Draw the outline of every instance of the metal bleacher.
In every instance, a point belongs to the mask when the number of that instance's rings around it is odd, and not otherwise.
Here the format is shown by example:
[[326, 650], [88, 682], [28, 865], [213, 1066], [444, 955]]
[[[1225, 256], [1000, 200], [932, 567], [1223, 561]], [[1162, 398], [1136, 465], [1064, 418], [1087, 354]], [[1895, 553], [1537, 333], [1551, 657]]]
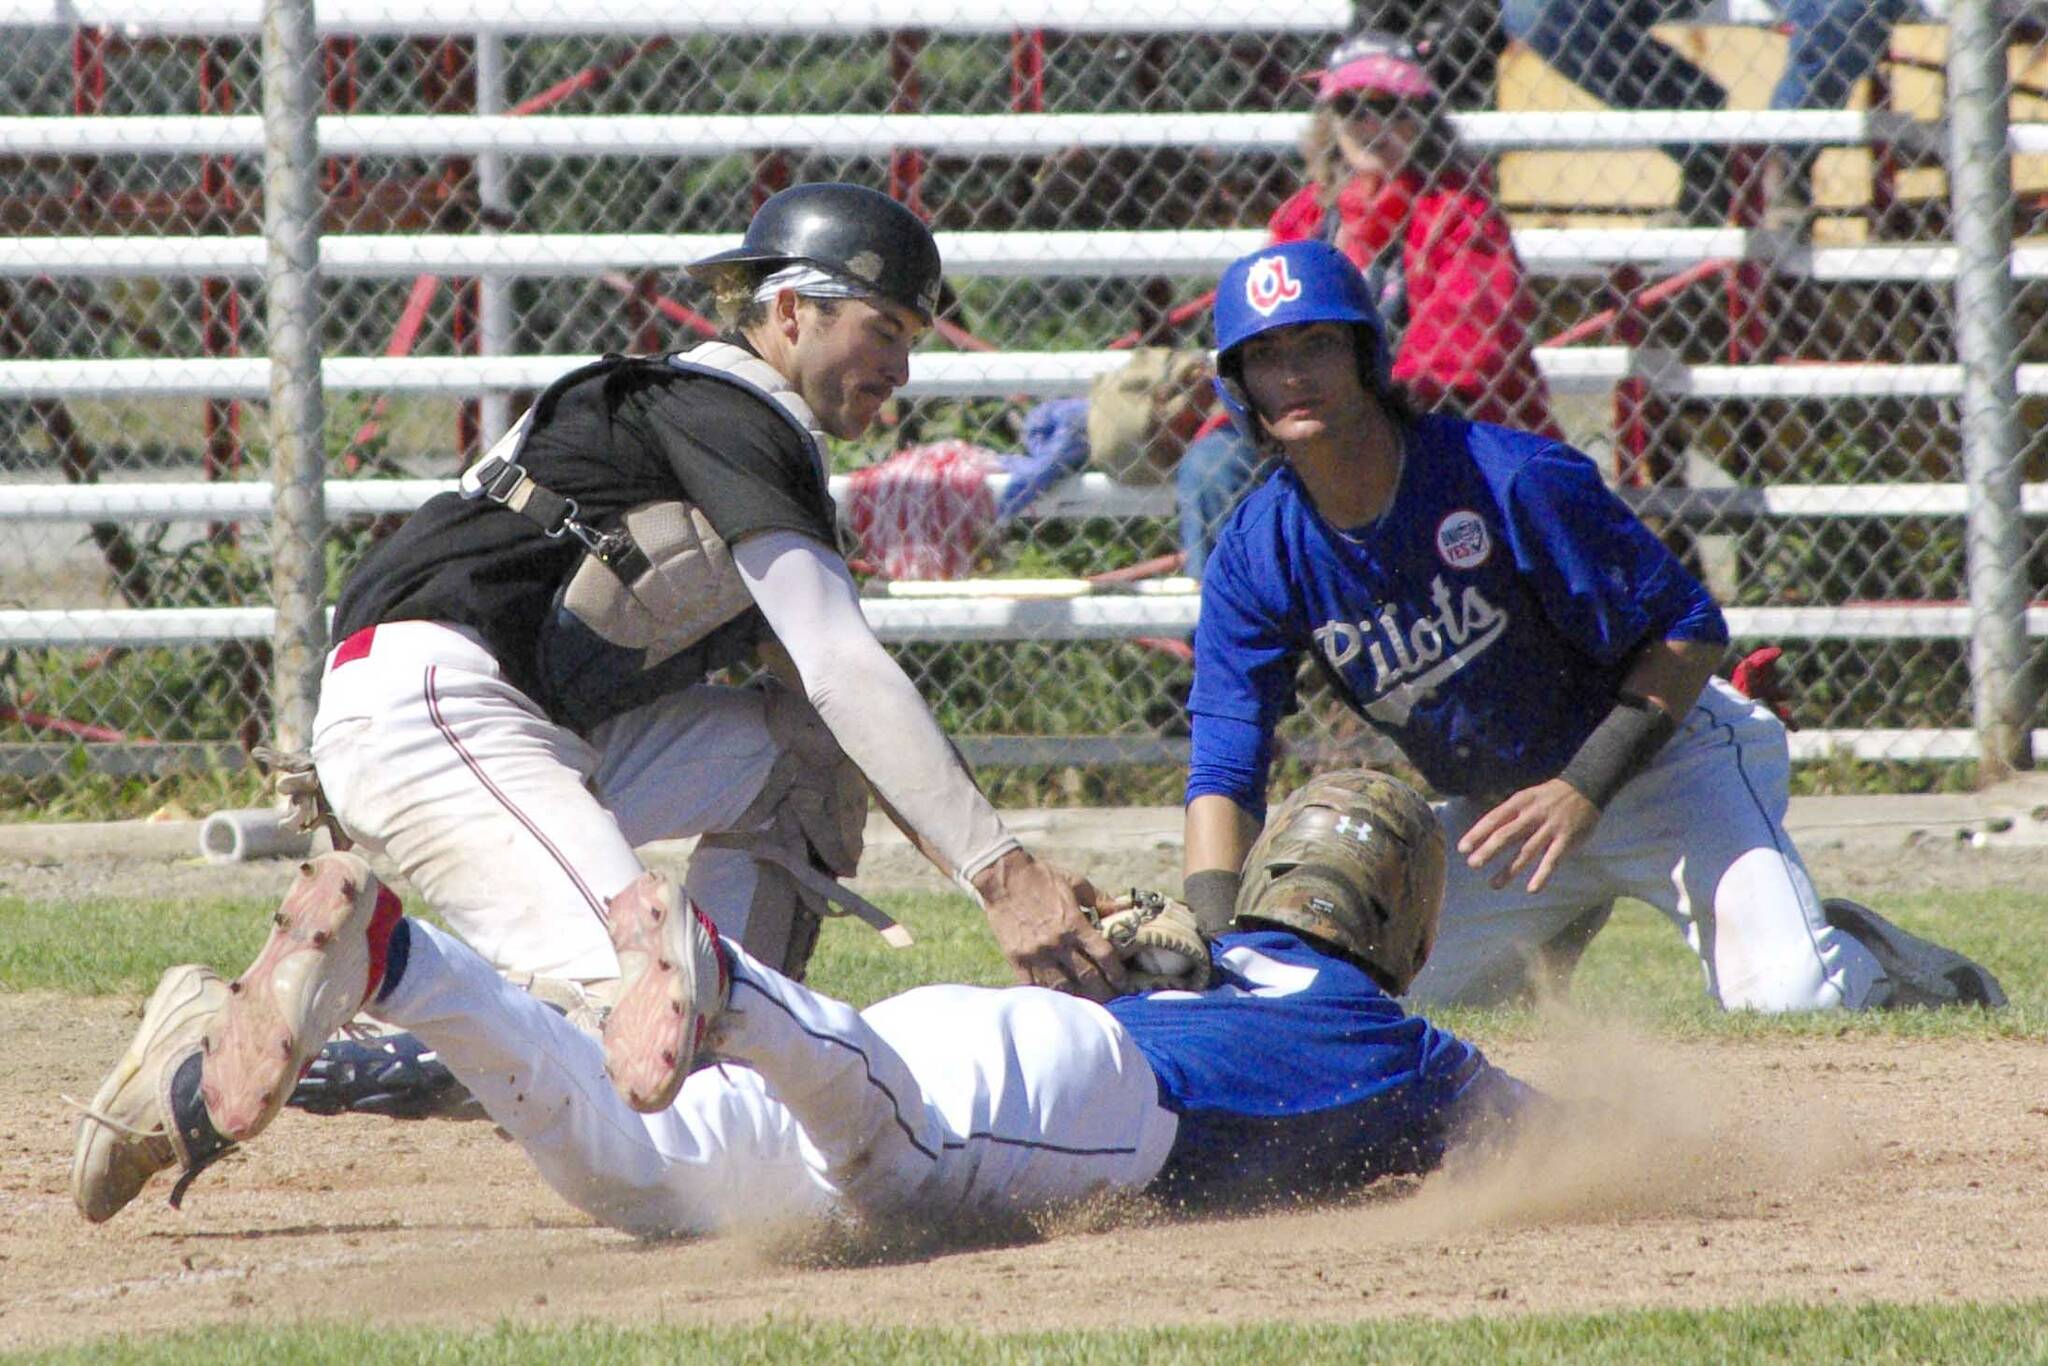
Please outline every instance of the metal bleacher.
[[[322, 156], [478, 157], [710, 156], [798, 147], [833, 155], [886, 157], [904, 147], [966, 158], [1136, 147], [1291, 151], [1301, 133], [1301, 114], [889, 114], [671, 116], [325, 115], [319, 125]], [[383, 0], [331, 0], [316, 12], [322, 32], [368, 35], [697, 33], [1008, 32], [1016, 7], [991, 0], [877, 0], [828, 8], [789, 0], [736, 7], [703, 0], [594, 0], [571, 7], [489, 0], [428, 7]], [[1531, 274], [1558, 279], [1679, 270], [1719, 260], [1753, 263], [1775, 275], [1827, 282], [1952, 280], [1956, 255], [1943, 245], [1811, 247], [1756, 229], [1560, 229], [1518, 230], [1515, 245]], [[1885, 112], [1483, 113], [1457, 115], [1460, 134], [1477, 152], [1649, 148], [1679, 142], [1735, 146], [1934, 147], [1937, 127]], [[885, 641], [1067, 640], [1186, 634], [1196, 619], [1192, 584], [1176, 581], [1114, 590], [990, 583], [954, 593], [870, 599], [869, 614]], [[333, 235], [322, 240], [322, 271], [335, 278], [401, 278], [434, 272], [487, 279], [662, 270], [730, 244], [728, 236], [479, 234], [475, 235]], [[1945, 397], [1961, 390], [1958, 365], [1695, 365], [1655, 346], [1539, 347], [1537, 361], [1555, 392], [1602, 395], [1628, 379], [1665, 398]], [[977, 232], [940, 235], [949, 273], [960, 276], [1209, 277], [1264, 238], [1249, 231]], [[20, 237], [0, 242], [0, 279], [258, 278], [266, 251], [260, 237]], [[255, 115], [0, 117], [0, 158], [254, 156], [263, 148]], [[0, 359], [0, 400], [190, 396], [260, 399], [269, 393], [268, 363], [260, 358], [168, 357], [143, 359]], [[26, 484], [0, 487], [0, 522], [263, 521], [271, 512], [267, 483]], [[1349, 4], [1258, 0], [1046, 0], [1032, 6], [1034, 26], [1083, 32], [1340, 32]], [[268, 636], [268, 608], [0, 610], [0, 646], [172, 645]], [[1666, 517], [1948, 515], [1962, 507], [1958, 484], [1625, 491], [1644, 512]], [[557, 354], [450, 357], [330, 356], [324, 385], [333, 392], [469, 396], [537, 389], [582, 358]], [[1124, 358], [1118, 351], [923, 353], [914, 358], [906, 398], [1072, 396]], [[0, 0], [0, 29], [101, 27], [129, 36], [253, 34], [261, 12], [256, 1]], [[1905, 604], [1739, 609], [1729, 615], [1739, 637], [1965, 638], [1969, 625], [1961, 607]], [[1171, 516], [1170, 489], [1126, 489], [1088, 474], [1042, 499], [1033, 516]], [[447, 484], [432, 480], [334, 480], [327, 488], [330, 516], [402, 513]], [[1899, 732], [1809, 734], [1805, 751], [1836, 744], [1900, 755]], [[2021, 278], [2048, 277], [2048, 249], [2023, 248], [2012, 263]], [[2048, 125], [2014, 128], [2014, 151], [2048, 152]], [[2021, 367], [2021, 393], [2048, 394], [2048, 366]], [[1961, 742], [1948, 732], [1929, 732], [1922, 751], [1940, 755]], [[2048, 486], [2029, 487], [2026, 510], [2048, 515]], [[2048, 611], [2034, 610], [2028, 632], [2048, 636]]]

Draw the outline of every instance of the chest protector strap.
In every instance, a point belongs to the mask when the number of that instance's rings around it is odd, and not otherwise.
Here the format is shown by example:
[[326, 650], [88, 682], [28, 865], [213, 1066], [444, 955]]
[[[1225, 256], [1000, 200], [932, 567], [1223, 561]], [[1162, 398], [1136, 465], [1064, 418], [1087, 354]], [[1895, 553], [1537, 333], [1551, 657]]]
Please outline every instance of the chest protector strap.
[[[551, 538], [572, 537], [586, 549], [558, 596], [554, 627], [636, 654], [638, 670], [652, 672], [753, 607], [725, 541], [698, 507], [679, 498], [646, 503], [627, 510], [616, 525], [601, 530], [582, 520], [578, 503], [539, 484], [519, 460], [537, 416], [544, 422], [557, 397], [572, 385], [627, 366], [709, 377], [748, 391], [781, 414], [804, 440], [822, 480], [825, 476], [823, 445], [811, 411], [777, 370], [741, 347], [712, 341], [686, 352], [658, 359], [611, 356], [562, 376], [540, 395], [531, 409], [460, 480], [464, 497], [489, 499], [519, 513]], [[542, 652], [565, 664], [583, 651], [550, 652], [544, 640]], [[551, 678], [560, 695], [576, 691], [575, 680]]]

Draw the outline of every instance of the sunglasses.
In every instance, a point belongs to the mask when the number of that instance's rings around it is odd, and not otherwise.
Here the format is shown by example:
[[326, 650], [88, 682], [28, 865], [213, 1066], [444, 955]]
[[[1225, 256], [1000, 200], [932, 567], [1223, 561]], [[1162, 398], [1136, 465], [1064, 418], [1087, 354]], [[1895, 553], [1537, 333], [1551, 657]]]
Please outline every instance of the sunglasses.
[[1346, 95], [1330, 101], [1330, 108], [1341, 120], [1350, 121], [1370, 118], [1380, 122], [1388, 122], [1403, 117], [1412, 117], [1416, 111], [1406, 102], [1398, 99], [1365, 97]]

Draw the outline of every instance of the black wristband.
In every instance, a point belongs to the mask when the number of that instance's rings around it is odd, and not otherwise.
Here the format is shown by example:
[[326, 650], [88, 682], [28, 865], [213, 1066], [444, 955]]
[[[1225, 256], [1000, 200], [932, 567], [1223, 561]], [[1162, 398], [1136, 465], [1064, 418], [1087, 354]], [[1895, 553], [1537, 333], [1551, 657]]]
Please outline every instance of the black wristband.
[[1676, 732], [1676, 721], [1651, 700], [1631, 693], [1620, 693], [1613, 708], [1588, 736], [1558, 776], [1602, 810], [1621, 787], [1631, 778], [1643, 770]]
[[1183, 899], [1193, 913], [1199, 928], [1206, 937], [1222, 932], [1233, 918], [1241, 881], [1241, 873], [1222, 869], [1211, 869], [1188, 874], [1184, 881]]

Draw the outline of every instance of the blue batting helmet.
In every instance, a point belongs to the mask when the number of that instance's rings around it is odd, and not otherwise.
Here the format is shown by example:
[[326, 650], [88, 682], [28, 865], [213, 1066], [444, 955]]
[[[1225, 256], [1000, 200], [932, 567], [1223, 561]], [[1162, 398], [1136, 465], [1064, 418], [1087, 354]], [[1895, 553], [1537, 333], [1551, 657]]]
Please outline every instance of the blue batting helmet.
[[1319, 322], [1350, 323], [1359, 333], [1360, 376], [1372, 394], [1384, 397], [1391, 389], [1383, 324], [1362, 271], [1336, 247], [1318, 240], [1305, 240], [1271, 246], [1241, 258], [1227, 267], [1218, 285], [1213, 314], [1218, 361], [1215, 383], [1223, 404], [1241, 432], [1256, 442], [1259, 436], [1242, 379], [1242, 345], [1253, 336], [1275, 328]]

